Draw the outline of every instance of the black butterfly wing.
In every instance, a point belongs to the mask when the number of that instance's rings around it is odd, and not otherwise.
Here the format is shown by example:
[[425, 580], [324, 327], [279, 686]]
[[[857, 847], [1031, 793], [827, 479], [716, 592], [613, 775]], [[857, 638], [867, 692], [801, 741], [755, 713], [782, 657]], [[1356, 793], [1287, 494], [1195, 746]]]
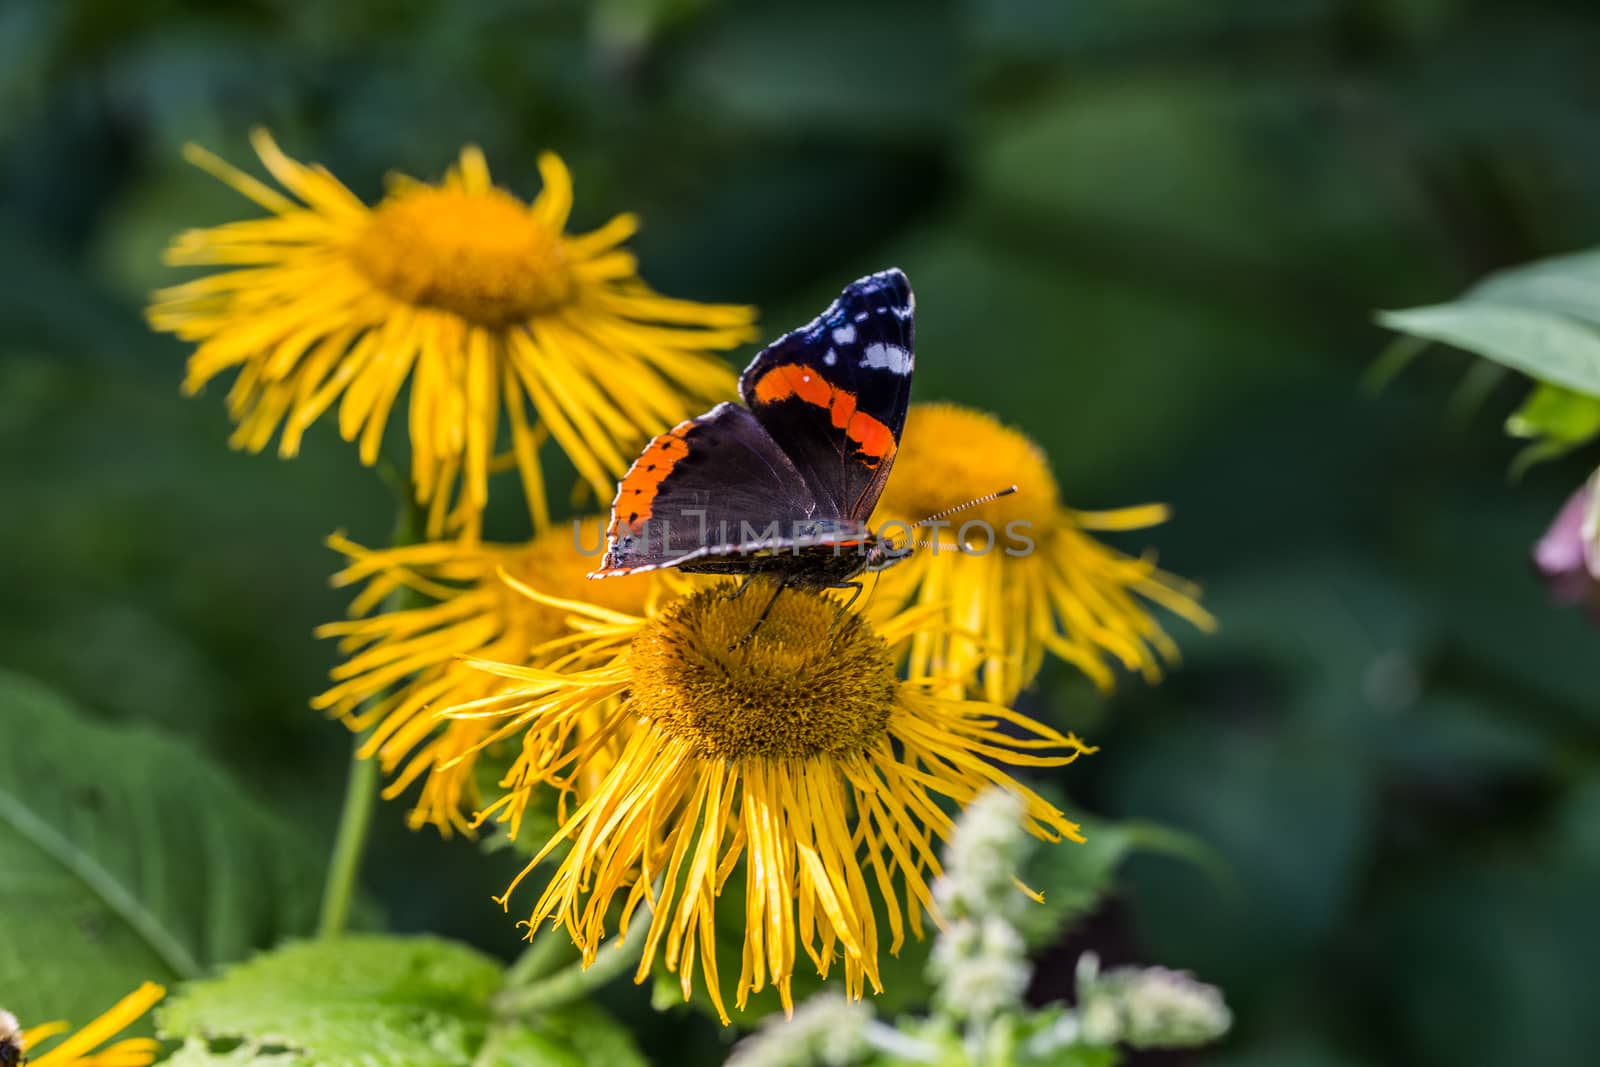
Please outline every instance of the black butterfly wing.
[[741, 377], [741, 395], [773, 439], [779, 443], [824, 510], [824, 518], [863, 523], [870, 516], [892, 466], [906, 416], [914, 367], [914, 298], [906, 276], [895, 268], [853, 281], [818, 318], [776, 340], [754, 359]]
[[619, 483], [608, 531], [608, 545], [601, 567], [590, 577], [603, 577], [676, 565], [707, 556], [730, 554], [761, 540], [774, 521], [785, 534], [820, 510], [817, 500], [789, 457], [748, 409], [725, 402], [700, 417], [686, 421], [654, 438]]

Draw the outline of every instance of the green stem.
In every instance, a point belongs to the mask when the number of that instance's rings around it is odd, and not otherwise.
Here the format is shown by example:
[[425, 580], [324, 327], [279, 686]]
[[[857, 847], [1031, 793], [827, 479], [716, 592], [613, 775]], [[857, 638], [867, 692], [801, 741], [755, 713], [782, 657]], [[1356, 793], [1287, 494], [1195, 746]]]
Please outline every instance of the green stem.
[[535, 935], [529, 946], [508, 968], [504, 977], [504, 987], [510, 989], [528, 986], [544, 978], [576, 956], [576, 948], [564, 932], [545, 927], [539, 935]]
[[[345, 932], [358, 883], [361, 865], [380, 789], [381, 777], [378, 761], [358, 755], [369, 736], [365, 731], [354, 739], [341, 815], [324, 887], [317, 935], [323, 939], [337, 937]], [[397, 496], [397, 514], [390, 547], [400, 547], [418, 542], [420, 517], [411, 498], [410, 485], [386, 475]], [[390, 595], [383, 608], [386, 612], [402, 610], [409, 605], [410, 591], [402, 587]]]
[[583, 998], [636, 965], [650, 925], [650, 915], [635, 916], [623, 941], [601, 951], [593, 963], [585, 969], [580, 961], [530, 985], [502, 990], [492, 1001], [493, 1011], [501, 1018], [524, 1017], [535, 1012], [546, 1011]]
[[339, 826], [325, 882], [318, 933], [323, 939], [341, 936], [346, 927], [379, 789], [379, 767], [375, 759], [363, 759], [357, 754], [366, 740], [364, 735], [355, 737]]

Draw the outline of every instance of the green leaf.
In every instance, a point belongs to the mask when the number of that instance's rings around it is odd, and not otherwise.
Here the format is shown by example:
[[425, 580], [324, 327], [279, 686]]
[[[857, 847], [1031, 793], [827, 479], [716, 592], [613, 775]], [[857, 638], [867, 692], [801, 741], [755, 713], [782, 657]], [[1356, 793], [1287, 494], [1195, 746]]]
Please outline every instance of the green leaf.
[[1506, 419], [1505, 432], [1514, 437], [1531, 439], [1534, 443], [1520, 453], [1513, 465], [1513, 475], [1519, 476], [1535, 463], [1559, 457], [1600, 435], [1600, 398], [1541, 382], [1536, 385], [1519, 409]]
[[235, 967], [218, 978], [189, 984], [157, 1014], [163, 1036], [238, 1041], [255, 1047], [280, 1048], [300, 1053], [308, 1064], [320, 1067], [380, 1063], [388, 1067], [431, 1067], [471, 1063], [483, 1044], [490, 1024], [489, 997], [500, 987], [501, 969], [498, 963], [467, 947], [441, 939], [361, 936], [325, 941], [295, 943]]
[[49, 689], [20, 676], [0, 671], [0, 737], [26, 740], [0, 746], [0, 923], [0, 984], [8, 1008], [25, 1019], [87, 1021], [146, 979], [161, 981], [197, 976], [212, 965], [241, 958], [257, 947], [309, 929], [315, 916], [320, 863], [294, 830], [254, 804], [224, 773], [181, 744], [146, 730], [91, 724]]
[[555, 1012], [541, 1015], [525, 1026], [504, 1026], [493, 1029], [474, 1063], [472, 1067], [646, 1067], [647, 1063], [628, 1030], [594, 1004], [579, 1002]]
[[202, 1040], [194, 1039], [187, 1042], [170, 1056], [160, 1062], [163, 1067], [311, 1067], [303, 1056], [287, 1050], [264, 1050], [245, 1045], [226, 1051], [214, 1051]]
[[[1447, 342], [1546, 381], [1591, 395], [1600, 395], [1600, 372], [1596, 371], [1594, 352], [1600, 351], [1600, 338], [1594, 330], [1600, 326], [1600, 250], [1547, 259], [1488, 276], [1450, 304], [1380, 314], [1380, 322], [1418, 337]], [[1508, 427], [1515, 436], [1555, 438], [1525, 453], [1522, 465], [1561, 454], [1560, 443], [1574, 438], [1540, 432], [1520, 432]], [[1577, 414], [1570, 400], [1564, 405], [1568, 415]], [[1600, 431], [1599, 422], [1582, 439]], [[1545, 397], [1544, 406], [1549, 409], [1551, 398]]]
[[1571, 317], [1595, 326], [1600, 326], [1600, 250], [1550, 258], [1489, 275], [1471, 288], [1462, 296], [1465, 300], [1540, 310]]
[[1594, 396], [1600, 396], [1600, 332], [1585, 322], [1540, 308], [1512, 306], [1466, 299], [1452, 303], [1380, 313], [1377, 319], [1387, 327], [1427, 339], [1451, 344], [1522, 372], [1534, 378]]

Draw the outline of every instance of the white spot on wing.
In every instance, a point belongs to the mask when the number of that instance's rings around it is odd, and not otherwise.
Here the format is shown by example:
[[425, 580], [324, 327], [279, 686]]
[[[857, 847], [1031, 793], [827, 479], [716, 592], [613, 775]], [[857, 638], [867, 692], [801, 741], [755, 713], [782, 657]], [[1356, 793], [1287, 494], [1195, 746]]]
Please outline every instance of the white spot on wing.
[[838, 355], [836, 350], [830, 347], [823, 358], [824, 365], [833, 366], [838, 362]]
[[865, 368], [885, 369], [896, 375], [905, 375], [910, 373], [912, 365], [912, 354], [906, 349], [899, 346], [881, 343], [874, 343], [865, 347], [860, 365]]
[[869, 316], [868, 312], [863, 311], [855, 314], [854, 318], [856, 322], [865, 322]]
[[834, 342], [839, 345], [849, 345], [854, 343], [856, 339], [856, 329], [854, 325], [848, 323], [833, 330], [832, 335]]

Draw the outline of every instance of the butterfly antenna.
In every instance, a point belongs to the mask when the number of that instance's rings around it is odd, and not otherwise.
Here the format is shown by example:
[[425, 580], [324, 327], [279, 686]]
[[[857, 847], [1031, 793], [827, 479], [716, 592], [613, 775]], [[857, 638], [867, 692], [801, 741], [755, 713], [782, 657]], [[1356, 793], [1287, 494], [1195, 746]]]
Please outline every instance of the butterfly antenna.
[[[939, 521], [953, 514], [1019, 492], [1016, 484], [942, 510], [911, 525], [908, 529], [912, 531]], [[946, 544], [909, 537], [905, 544], [905, 548], [954, 548]]]
[[972, 507], [978, 506], [1016, 493], [1019, 489], [1015, 484], [1002, 489], [945, 509], [927, 517], [920, 521], [913, 524], [911, 528], [915, 529], [943, 519], [951, 515]]

